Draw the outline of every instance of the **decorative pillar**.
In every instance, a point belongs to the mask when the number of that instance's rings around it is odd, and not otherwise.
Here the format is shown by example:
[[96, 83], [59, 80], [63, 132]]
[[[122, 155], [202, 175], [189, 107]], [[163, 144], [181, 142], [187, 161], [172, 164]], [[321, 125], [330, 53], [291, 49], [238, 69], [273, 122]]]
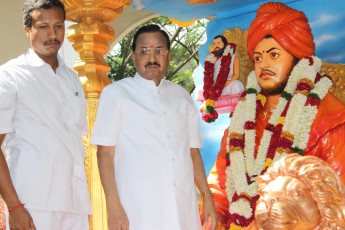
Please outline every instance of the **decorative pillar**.
[[90, 229], [101, 230], [108, 230], [105, 198], [100, 179], [97, 162], [96, 148], [89, 143], [95, 120], [99, 97], [102, 90], [106, 85], [110, 84], [107, 74], [110, 68], [104, 59], [104, 55], [108, 52], [109, 48], [108, 43], [115, 39], [114, 31], [112, 27], [104, 24], [115, 20], [122, 12], [124, 7], [128, 6], [131, 0], [63, 0], [66, 10], [66, 19], [77, 23], [68, 28], [66, 35], [69, 41], [73, 43], [74, 49], [81, 55], [74, 66], [83, 85], [88, 103], [87, 114], [88, 120], [89, 134], [83, 138], [86, 150], [86, 160], [85, 160], [87, 179], [91, 198], [93, 213], [89, 218], [90, 224]]

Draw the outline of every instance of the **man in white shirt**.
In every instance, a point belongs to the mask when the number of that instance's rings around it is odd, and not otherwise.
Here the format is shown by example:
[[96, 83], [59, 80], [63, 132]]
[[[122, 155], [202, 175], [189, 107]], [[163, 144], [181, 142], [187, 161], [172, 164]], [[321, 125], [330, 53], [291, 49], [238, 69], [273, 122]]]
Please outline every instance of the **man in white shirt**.
[[[40, 230], [55, 229], [73, 229], [78, 230], [89, 229], [88, 216], [91, 212], [91, 207], [84, 164], [85, 152], [81, 137], [88, 133], [86, 118], [86, 107], [87, 103], [82, 86], [76, 74], [64, 64], [63, 60], [58, 56], [58, 52], [64, 39], [65, 28], [64, 24], [65, 12], [63, 4], [58, 0], [26, 0], [23, 10], [24, 22], [24, 29], [31, 43], [31, 48], [24, 54], [0, 67], [0, 143], [2, 147], [0, 154], [0, 192], [6, 203], [8, 210], [8, 229], [36, 229]], [[3, 153], [7, 155], [7, 166]]]
[[139, 29], [135, 35], [132, 46], [132, 58], [137, 71], [135, 77], [122, 80], [109, 85], [104, 89], [100, 98], [96, 121], [91, 139], [91, 143], [98, 146], [97, 154], [100, 174], [106, 197], [109, 229], [133, 230], [201, 230], [201, 225], [194, 183], [194, 181], [202, 195], [205, 206], [203, 211], [206, 222], [207, 229], [215, 229], [218, 219], [214, 205], [212, 193], [209, 189], [199, 149], [202, 145], [199, 130], [199, 119], [198, 112], [188, 92], [180, 86], [162, 78], [167, 70], [171, 56], [169, 36], [156, 25], [149, 25]]

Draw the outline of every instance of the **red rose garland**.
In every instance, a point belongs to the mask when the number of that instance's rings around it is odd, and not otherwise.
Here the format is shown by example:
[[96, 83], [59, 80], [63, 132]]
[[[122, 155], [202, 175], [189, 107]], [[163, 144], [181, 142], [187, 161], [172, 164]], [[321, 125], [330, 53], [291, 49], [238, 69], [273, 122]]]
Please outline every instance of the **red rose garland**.
[[217, 61], [217, 59], [214, 53], [207, 55], [205, 63], [204, 80], [204, 84], [203, 88], [204, 90], [203, 95], [206, 102], [203, 110], [202, 119], [206, 122], [214, 122], [218, 118], [218, 114], [216, 110], [214, 104], [221, 94], [223, 89], [225, 85], [229, 74], [232, 57], [235, 51], [236, 45], [232, 43], [230, 43], [225, 46], [224, 54], [221, 59], [221, 67], [214, 85], [214, 66]]

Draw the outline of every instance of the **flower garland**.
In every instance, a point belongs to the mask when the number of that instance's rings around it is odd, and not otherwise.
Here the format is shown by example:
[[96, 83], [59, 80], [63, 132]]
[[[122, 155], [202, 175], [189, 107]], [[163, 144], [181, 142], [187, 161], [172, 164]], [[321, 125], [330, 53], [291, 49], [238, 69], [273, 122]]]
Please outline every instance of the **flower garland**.
[[255, 130], [258, 113], [262, 110], [266, 101], [266, 95], [261, 89], [257, 81], [254, 71], [250, 73], [246, 89], [241, 96], [240, 100], [233, 115], [229, 128], [229, 132], [227, 146], [227, 167], [226, 172], [227, 176], [226, 187], [226, 191], [229, 202], [229, 211], [231, 215], [231, 224], [232, 228], [242, 228], [249, 225], [254, 220], [254, 213], [259, 196], [257, 193], [257, 177], [263, 174], [272, 163], [291, 152], [295, 152], [302, 154], [308, 143], [310, 129], [318, 111], [318, 107], [321, 101], [332, 86], [332, 80], [327, 76], [321, 76], [318, 72], [321, 67], [321, 60], [316, 57], [308, 57], [300, 60], [291, 73], [287, 85], [282, 93], [278, 103], [270, 118], [261, 138], [256, 159], [254, 158], [256, 132]]
[[215, 108], [215, 101], [219, 98], [226, 83], [230, 70], [231, 60], [233, 55], [235, 51], [236, 45], [232, 43], [228, 43], [225, 48], [224, 53], [221, 59], [221, 67], [214, 85], [214, 66], [217, 61], [217, 57], [215, 56], [214, 51], [206, 56], [204, 76], [204, 84], [203, 88], [204, 90], [203, 95], [206, 101], [203, 111], [202, 118], [205, 122], [214, 122], [218, 118], [218, 114]]

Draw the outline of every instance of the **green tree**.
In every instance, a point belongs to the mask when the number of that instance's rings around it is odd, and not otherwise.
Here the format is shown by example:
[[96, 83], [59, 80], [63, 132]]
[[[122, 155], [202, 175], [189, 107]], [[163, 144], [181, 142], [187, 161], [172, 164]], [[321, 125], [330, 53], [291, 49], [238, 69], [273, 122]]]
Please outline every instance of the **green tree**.
[[177, 83], [184, 87], [191, 93], [195, 87], [192, 77], [193, 70], [199, 65], [198, 49], [206, 40], [206, 27], [209, 20], [203, 19], [188, 27], [180, 27], [170, 22], [168, 18], [163, 16], [159, 16], [148, 21], [142, 24], [127, 34], [115, 47], [108, 55], [106, 59], [107, 63], [110, 65], [111, 69], [108, 73], [108, 77], [113, 82], [128, 77], [134, 76], [136, 71], [131, 58], [131, 42], [136, 31], [141, 27], [150, 24], [156, 24], [158, 25], [167, 32], [171, 40], [171, 46], [172, 56], [169, 67], [164, 78]]

